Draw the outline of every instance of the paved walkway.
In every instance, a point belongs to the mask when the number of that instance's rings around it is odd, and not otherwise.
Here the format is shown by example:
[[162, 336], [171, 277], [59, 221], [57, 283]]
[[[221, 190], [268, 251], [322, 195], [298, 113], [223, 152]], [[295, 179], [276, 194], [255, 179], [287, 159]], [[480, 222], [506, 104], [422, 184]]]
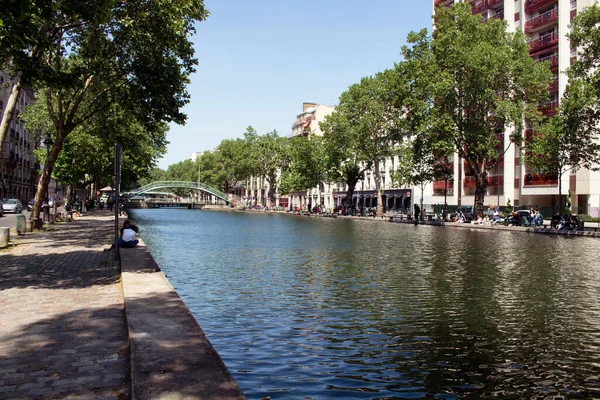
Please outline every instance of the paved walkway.
[[106, 211], [89, 214], [73, 223], [50, 226], [51, 232], [28, 233], [13, 250], [0, 250], [0, 399], [34, 398], [39, 399], [124, 399], [129, 397], [129, 350], [119, 269], [112, 261], [113, 252], [102, 251], [111, 245], [112, 215]]

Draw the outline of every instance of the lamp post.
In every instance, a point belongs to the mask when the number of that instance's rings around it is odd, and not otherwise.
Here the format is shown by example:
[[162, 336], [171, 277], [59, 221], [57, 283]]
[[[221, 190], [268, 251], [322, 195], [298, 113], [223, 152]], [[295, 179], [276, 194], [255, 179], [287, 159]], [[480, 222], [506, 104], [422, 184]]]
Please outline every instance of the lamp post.
[[[54, 143], [51, 137], [49, 132], [48, 132], [43, 142], [45, 146], [47, 151], [47, 155], [45, 163], [46, 163], [45, 167], [48, 168], [48, 163], [50, 151], [50, 148]], [[48, 220], [46, 221], [50, 222], [49, 213], [49, 207], [50, 209], [49, 200], [49, 193], [48, 188], [50, 183], [50, 179], [49, 179], [47, 184], [46, 187], [46, 204], [44, 212], [44, 217]], [[50, 174], [49, 175], [48, 173], [49, 177], [50, 178]]]

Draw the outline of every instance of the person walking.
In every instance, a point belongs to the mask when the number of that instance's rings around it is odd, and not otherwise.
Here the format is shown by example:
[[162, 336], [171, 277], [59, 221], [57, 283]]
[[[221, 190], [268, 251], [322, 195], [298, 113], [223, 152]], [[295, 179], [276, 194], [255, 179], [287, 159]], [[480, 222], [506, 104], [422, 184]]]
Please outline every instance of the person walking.
[[419, 206], [416, 202], [414, 205], [414, 216], [415, 220], [419, 220], [421, 211]]

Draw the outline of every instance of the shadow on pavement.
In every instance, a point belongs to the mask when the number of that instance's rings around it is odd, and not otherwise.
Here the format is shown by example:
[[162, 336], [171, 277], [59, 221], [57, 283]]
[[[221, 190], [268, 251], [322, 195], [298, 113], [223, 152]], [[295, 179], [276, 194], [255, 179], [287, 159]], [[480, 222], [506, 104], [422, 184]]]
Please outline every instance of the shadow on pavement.
[[95, 252], [85, 251], [75, 251], [58, 254], [3, 254], [0, 258], [0, 291], [12, 288], [26, 288], [30, 287], [56, 289], [82, 288], [97, 285], [108, 285], [119, 281], [120, 273], [118, 265], [113, 262], [113, 251], [105, 252], [100, 250]]
[[124, 310], [121, 303], [113, 306], [93, 309], [87, 308], [39, 320], [30, 324], [12, 327], [3, 337], [0, 347], [0, 399], [9, 398], [31, 397], [41, 399], [125, 399], [129, 397], [129, 351], [126, 325], [124, 321]]

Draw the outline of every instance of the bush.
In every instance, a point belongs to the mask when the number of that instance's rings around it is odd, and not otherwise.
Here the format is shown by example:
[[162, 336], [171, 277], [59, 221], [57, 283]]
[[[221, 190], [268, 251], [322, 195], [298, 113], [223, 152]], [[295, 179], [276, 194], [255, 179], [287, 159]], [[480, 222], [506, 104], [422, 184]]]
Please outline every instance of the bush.
[[599, 222], [599, 218], [595, 218], [590, 216], [591, 215], [584, 214], [580, 214], [579, 213], [578, 218], [585, 222], [594, 222], [598, 223]]

